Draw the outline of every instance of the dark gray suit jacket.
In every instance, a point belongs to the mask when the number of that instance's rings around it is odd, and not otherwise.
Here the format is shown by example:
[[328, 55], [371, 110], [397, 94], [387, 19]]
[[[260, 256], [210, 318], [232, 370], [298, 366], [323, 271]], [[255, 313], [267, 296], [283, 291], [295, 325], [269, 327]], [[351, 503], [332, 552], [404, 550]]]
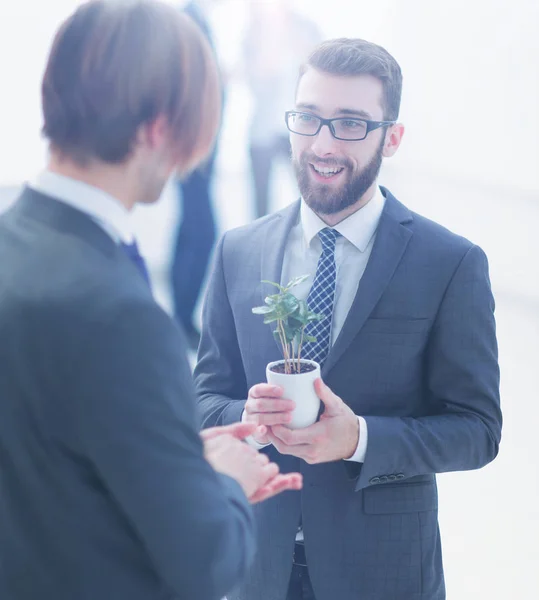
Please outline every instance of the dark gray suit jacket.
[[[441, 600], [445, 595], [437, 515], [436, 473], [480, 468], [496, 457], [501, 431], [498, 364], [493, 302], [486, 257], [479, 247], [410, 211], [383, 188], [387, 199], [372, 254], [345, 324], [322, 369], [323, 380], [359, 415], [365, 416], [368, 428], [368, 447], [364, 464], [341, 461], [312, 466], [294, 457], [280, 455], [272, 446], [265, 450], [284, 472], [300, 469], [305, 478], [302, 493], [286, 493], [255, 508], [259, 532], [259, 549], [246, 583], [229, 596], [229, 600], [284, 600], [290, 573], [295, 535], [301, 511], [308, 565], [317, 600]], [[204, 326], [195, 381], [205, 426], [239, 421], [250, 386], [265, 380], [265, 365], [281, 357], [269, 327], [250, 309], [262, 303], [268, 289], [260, 280], [280, 281], [284, 249], [289, 232], [299, 217], [299, 203], [225, 235], [219, 244], [204, 311]]]
[[0, 596], [1, 600], [173, 600], [218, 600], [244, 575], [254, 548], [252, 512], [240, 487], [231, 478], [217, 475], [204, 459], [189, 367], [185, 357], [182, 336], [170, 318], [157, 306], [141, 274], [109, 236], [88, 217], [65, 204], [28, 189], [10, 210], [0, 218]]

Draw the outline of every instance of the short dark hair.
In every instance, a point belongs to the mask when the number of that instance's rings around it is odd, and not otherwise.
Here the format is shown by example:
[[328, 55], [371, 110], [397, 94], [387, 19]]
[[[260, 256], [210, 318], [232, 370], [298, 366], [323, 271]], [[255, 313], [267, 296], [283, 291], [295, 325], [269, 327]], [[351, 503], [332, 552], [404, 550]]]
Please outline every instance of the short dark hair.
[[355, 38], [339, 38], [326, 41], [321, 44], [312, 52], [307, 61], [300, 69], [300, 80], [309, 67], [334, 75], [348, 76], [369, 75], [381, 80], [383, 87], [382, 107], [384, 111], [384, 119], [391, 120], [397, 120], [399, 112], [402, 88], [402, 73], [399, 65], [392, 55], [382, 47], [364, 40]]
[[89, 159], [96, 158], [109, 163], [121, 163], [130, 155], [140, 127], [164, 115], [167, 119], [173, 139], [177, 141], [178, 167], [180, 171], [187, 170], [206, 157], [213, 144], [220, 119], [221, 102], [219, 76], [212, 52], [204, 36], [190, 18], [172, 6], [155, 0], [91, 0], [80, 7], [64, 22], [55, 37], [42, 83], [43, 133], [50, 141], [52, 148], [83, 164]]

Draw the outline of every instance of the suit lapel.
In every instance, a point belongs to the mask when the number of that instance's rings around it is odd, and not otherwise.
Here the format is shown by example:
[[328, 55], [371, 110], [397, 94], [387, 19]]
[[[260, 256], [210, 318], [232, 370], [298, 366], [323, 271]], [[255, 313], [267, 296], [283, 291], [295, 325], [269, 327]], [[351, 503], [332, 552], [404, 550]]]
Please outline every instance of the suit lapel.
[[[291, 230], [297, 223], [299, 216], [299, 211], [300, 203], [298, 201], [275, 215], [279, 219], [269, 222], [266, 228], [262, 249], [261, 261], [260, 280], [265, 280], [280, 283], [285, 250], [287, 245], [289, 235]], [[278, 291], [267, 284], [260, 284], [260, 295], [263, 304], [266, 296], [271, 293]]]
[[322, 369], [322, 376], [326, 375], [344, 353], [361, 329], [382, 295], [401, 259], [413, 232], [403, 224], [413, 221], [412, 214], [386, 190], [381, 188], [386, 198], [386, 203], [381, 218], [372, 252], [352, 305], [339, 336], [330, 351]]
[[[276, 219], [269, 221], [265, 231], [262, 247], [259, 287], [260, 292], [261, 304], [264, 304], [266, 296], [277, 291], [277, 289], [270, 285], [261, 283], [262, 280], [280, 283], [281, 279], [284, 256], [290, 232], [293, 227], [298, 223], [300, 203], [299, 201], [281, 211], [275, 214]], [[281, 348], [271, 333], [269, 333], [272, 342], [268, 342], [270, 345], [275, 344], [281, 353]], [[268, 332], [271, 331], [269, 327], [265, 326]]]

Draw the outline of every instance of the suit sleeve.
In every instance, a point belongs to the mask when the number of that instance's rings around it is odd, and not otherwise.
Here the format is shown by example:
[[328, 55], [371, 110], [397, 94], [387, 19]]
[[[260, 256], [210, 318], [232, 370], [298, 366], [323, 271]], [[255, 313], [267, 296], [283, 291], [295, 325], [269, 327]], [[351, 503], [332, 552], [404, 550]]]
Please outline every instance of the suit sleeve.
[[203, 427], [226, 425], [240, 421], [248, 393], [242, 358], [239, 347], [234, 319], [227, 292], [224, 273], [224, 260], [223, 256], [225, 241], [224, 235], [216, 249], [214, 261], [205, 299], [202, 318], [203, 326], [197, 364], [194, 371], [194, 378], [199, 408], [202, 414]]
[[427, 386], [430, 403], [437, 408], [436, 414], [420, 418], [366, 417], [369, 438], [365, 460], [360, 472], [356, 490], [377, 482], [382, 475], [401, 474], [407, 478], [418, 475], [475, 469], [480, 468], [494, 459], [497, 454], [501, 436], [502, 420], [499, 395], [499, 374], [494, 313], [494, 303], [489, 280], [487, 258], [481, 249], [474, 245], [463, 257], [448, 286], [434, 324], [426, 354]]
[[199, 435], [192, 379], [178, 332], [168, 317], [155, 304], [142, 302], [122, 307], [113, 317], [93, 325], [87, 336], [86, 351], [78, 367], [73, 394], [76, 404], [74, 425], [82, 451], [92, 463], [99, 477], [145, 547], [159, 577], [175, 597], [214, 600], [222, 597], [236, 585], [247, 569], [255, 549], [254, 528], [251, 509], [241, 488], [234, 480], [214, 472], [203, 456], [203, 447]]

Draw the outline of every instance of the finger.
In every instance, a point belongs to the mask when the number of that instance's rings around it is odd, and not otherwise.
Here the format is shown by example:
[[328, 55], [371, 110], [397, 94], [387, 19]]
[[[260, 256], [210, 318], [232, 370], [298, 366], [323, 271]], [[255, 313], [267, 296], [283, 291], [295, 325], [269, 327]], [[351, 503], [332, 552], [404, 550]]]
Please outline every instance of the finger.
[[255, 494], [248, 499], [253, 504], [259, 503], [287, 490], [300, 490], [302, 487], [302, 476], [299, 474], [290, 474], [282, 475], [278, 475], [264, 486], [255, 492]]
[[287, 475], [290, 487], [290, 489], [299, 490], [303, 488], [303, 475], [300, 473], [291, 473]]
[[260, 486], [265, 485], [272, 479], [277, 476], [279, 472], [279, 468], [277, 464], [272, 462], [267, 462], [269, 463], [262, 467]]
[[279, 490], [289, 489], [292, 490], [298, 490], [302, 488], [303, 480], [303, 476], [299, 473], [288, 473], [286, 474], [279, 474], [267, 483], [265, 487], [273, 487], [274, 489], [279, 488]]
[[211, 427], [213, 428], [208, 428], [200, 431], [200, 436], [204, 441], [208, 441], [213, 439], [221, 435], [220, 427]]
[[258, 490], [251, 496], [248, 499], [251, 504], [256, 504], [265, 500], [275, 495], [271, 486], [269, 484], [266, 486], [264, 486]]
[[272, 398], [281, 398], [285, 390], [280, 386], [265, 383], [261, 383], [255, 385], [250, 388], [249, 393], [249, 398], [261, 398], [265, 397]]
[[317, 378], [314, 384], [316, 393], [325, 406], [324, 414], [327, 416], [333, 416], [339, 414], [341, 406], [343, 401], [325, 384], [321, 378]]
[[266, 445], [270, 443], [268, 439], [267, 438], [267, 427], [263, 426], [259, 426], [253, 435], [253, 439], [258, 443], [261, 444]]
[[256, 423], [248, 422], [239, 422], [225, 427], [232, 436], [239, 440], [243, 440], [247, 437], [253, 434], [256, 430]]
[[292, 417], [290, 413], [258, 413], [250, 415], [249, 422], [252, 422], [258, 425], [267, 426], [281, 425], [285, 424], [290, 423]]
[[244, 450], [246, 453], [250, 450], [256, 450], [239, 440], [228, 434], [224, 434], [208, 439], [203, 439], [203, 449], [205, 458], [211, 462], [212, 455], [217, 452], [220, 455], [232, 455], [236, 454], [238, 449]]
[[281, 454], [290, 455], [305, 459], [308, 455], [308, 451], [313, 447], [307, 444], [290, 446], [285, 443], [274, 435], [272, 434], [271, 429], [268, 433], [268, 438], [274, 446]]
[[227, 434], [218, 435], [207, 437], [203, 436], [201, 431], [201, 437], [203, 444], [205, 448], [213, 448], [220, 447], [235, 440], [236, 439]]
[[266, 436], [268, 430], [266, 426], [262, 425], [261, 425], [257, 427], [253, 435], [258, 437], [261, 438]]
[[266, 454], [258, 452], [257, 456], [256, 457], [256, 461], [263, 466], [267, 465], [269, 462], [269, 458]]
[[240, 423], [236, 423], [226, 426], [221, 426], [205, 429], [200, 432], [201, 437], [205, 440], [213, 439], [222, 435], [230, 435], [238, 439], [242, 440], [244, 439], [256, 431], [257, 423], [247, 422], [242, 422]]
[[259, 454], [260, 454], [257, 448], [254, 447], [249, 444], [243, 443], [239, 441], [234, 439], [235, 444], [236, 443], [241, 443], [241, 448], [245, 454], [247, 454], [254, 460], [256, 460]]
[[211, 438], [213, 439], [203, 440], [204, 450], [204, 454], [206, 457], [211, 454], [214, 450], [216, 448], [219, 446], [219, 438]]
[[279, 425], [272, 427], [272, 433], [282, 441], [289, 446], [309, 444], [316, 444], [318, 441], [322, 432], [323, 427], [320, 423], [316, 423], [308, 427], [301, 429], [292, 429]]
[[247, 414], [269, 413], [290, 412], [295, 408], [295, 402], [291, 400], [287, 399], [270, 398], [266, 397], [262, 397], [258, 398], [249, 398], [244, 406]]

